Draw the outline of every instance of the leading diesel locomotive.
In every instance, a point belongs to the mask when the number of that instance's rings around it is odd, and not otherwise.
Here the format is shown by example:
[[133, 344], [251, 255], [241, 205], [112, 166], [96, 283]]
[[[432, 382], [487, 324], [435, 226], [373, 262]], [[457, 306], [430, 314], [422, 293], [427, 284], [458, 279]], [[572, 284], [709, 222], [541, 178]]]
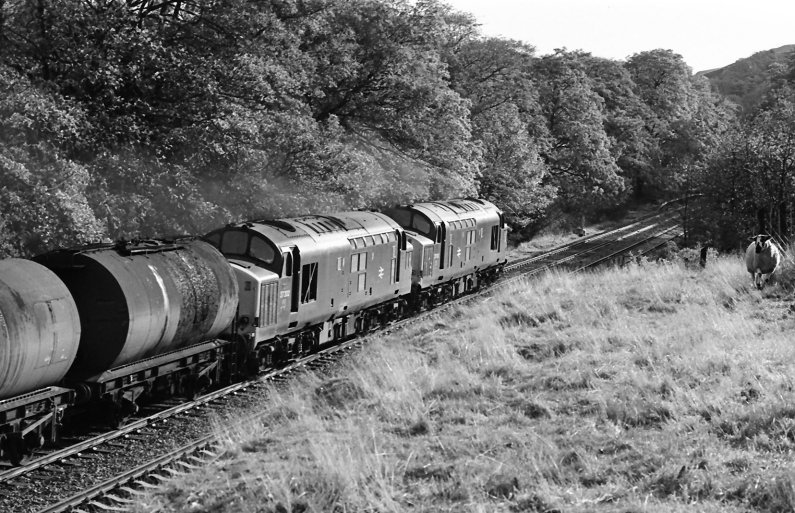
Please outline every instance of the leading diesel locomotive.
[[232, 224], [207, 234], [202, 240], [144, 241], [88, 246], [41, 255], [31, 260], [9, 259], [0, 262], [0, 456], [17, 465], [27, 450], [56, 439], [66, 413], [93, 411], [113, 425], [135, 412], [139, 401], [163, 395], [194, 395], [210, 386], [232, 382], [390, 322], [468, 292], [495, 279], [506, 262], [507, 230], [502, 212], [487, 200], [463, 199], [401, 206], [382, 212], [349, 212]]

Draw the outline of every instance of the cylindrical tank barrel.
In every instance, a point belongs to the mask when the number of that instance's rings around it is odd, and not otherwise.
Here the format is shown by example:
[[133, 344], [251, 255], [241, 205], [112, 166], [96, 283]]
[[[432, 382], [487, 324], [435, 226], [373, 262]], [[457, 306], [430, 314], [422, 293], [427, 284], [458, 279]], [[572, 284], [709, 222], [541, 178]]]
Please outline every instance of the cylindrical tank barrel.
[[71, 366], [77, 354], [80, 335], [80, 322], [77, 308], [69, 291], [62, 281], [51, 271], [32, 261], [12, 258], [0, 261], [0, 400], [55, 384], [61, 380]]
[[151, 241], [90, 247], [58, 251], [35, 258], [51, 269], [62, 279], [73, 295], [80, 314], [82, 333], [78, 354], [68, 379], [82, 379], [116, 367], [213, 338], [222, 332], [233, 320], [237, 306], [238, 292], [234, 274], [225, 258], [211, 245], [199, 240], [186, 240], [173, 243]]

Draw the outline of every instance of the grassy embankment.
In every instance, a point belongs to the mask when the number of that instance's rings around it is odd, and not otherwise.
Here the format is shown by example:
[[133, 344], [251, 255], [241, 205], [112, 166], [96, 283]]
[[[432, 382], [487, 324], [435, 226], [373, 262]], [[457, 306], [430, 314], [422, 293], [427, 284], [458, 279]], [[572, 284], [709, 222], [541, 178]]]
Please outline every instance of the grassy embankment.
[[792, 511], [795, 506], [795, 317], [792, 264], [762, 293], [752, 289], [740, 257], [713, 259], [705, 270], [678, 264], [648, 264], [575, 276], [554, 274], [501, 291], [492, 297], [371, 344], [331, 376], [307, 375], [294, 380], [287, 390], [274, 390], [262, 407], [264, 419], [228, 433], [223, 419], [217, 421], [227, 451], [214, 465], [172, 480], [141, 500], [139, 511], [275, 512], [526, 511]]

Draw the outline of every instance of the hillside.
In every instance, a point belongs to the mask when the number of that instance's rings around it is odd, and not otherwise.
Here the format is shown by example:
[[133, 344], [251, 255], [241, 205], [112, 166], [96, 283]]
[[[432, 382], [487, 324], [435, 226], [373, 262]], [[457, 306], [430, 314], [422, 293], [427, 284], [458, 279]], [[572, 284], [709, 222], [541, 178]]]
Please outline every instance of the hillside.
[[769, 67], [774, 64], [785, 64], [795, 51], [795, 45], [787, 45], [777, 48], [758, 52], [749, 57], [740, 59], [732, 64], [721, 68], [699, 72], [698, 75], [703, 75], [709, 79], [714, 90], [741, 106], [746, 112], [758, 105], [769, 85]]
[[791, 288], [774, 284], [761, 293], [752, 289], [739, 256], [714, 259], [705, 270], [681, 264], [650, 264], [575, 276], [550, 274], [534, 282], [517, 284], [491, 297], [369, 344], [333, 375], [307, 375], [293, 379], [288, 388], [272, 389], [261, 407], [265, 419], [228, 432], [228, 419], [217, 420], [224, 453], [213, 465], [171, 479], [138, 501], [138, 511], [288, 512], [375, 511], [537, 512], [544, 511], [791, 511], [795, 504], [795, 465], [791, 457], [795, 424], [795, 351], [790, 338], [795, 325]]

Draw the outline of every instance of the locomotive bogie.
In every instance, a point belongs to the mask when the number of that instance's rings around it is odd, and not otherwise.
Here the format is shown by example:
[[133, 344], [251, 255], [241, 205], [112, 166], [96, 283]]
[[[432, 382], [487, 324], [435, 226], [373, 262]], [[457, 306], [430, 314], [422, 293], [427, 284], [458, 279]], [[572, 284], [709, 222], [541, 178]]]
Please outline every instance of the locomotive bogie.
[[35, 259], [49, 267], [63, 280], [75, 299], [80, 316], [82, 331], [79, 351], [67, 378], [74, 381], [117, 367], [218, 336], [232, 321], [236, 310], [238, 292], [233, 273], [225, 259], [210, 245], [198, 240], [185, 240], [175, 244], [149, 241], [137, 244], [106, 245], [55, 252], [39, 256]]
[[80, 336], [80, 326], [77, 307], [68, 289], [50, 270], [32, 261], [12, 258], [0, 261], [0, 399], [20, 394], [56, 383], [66, 374], [76, 357]]

